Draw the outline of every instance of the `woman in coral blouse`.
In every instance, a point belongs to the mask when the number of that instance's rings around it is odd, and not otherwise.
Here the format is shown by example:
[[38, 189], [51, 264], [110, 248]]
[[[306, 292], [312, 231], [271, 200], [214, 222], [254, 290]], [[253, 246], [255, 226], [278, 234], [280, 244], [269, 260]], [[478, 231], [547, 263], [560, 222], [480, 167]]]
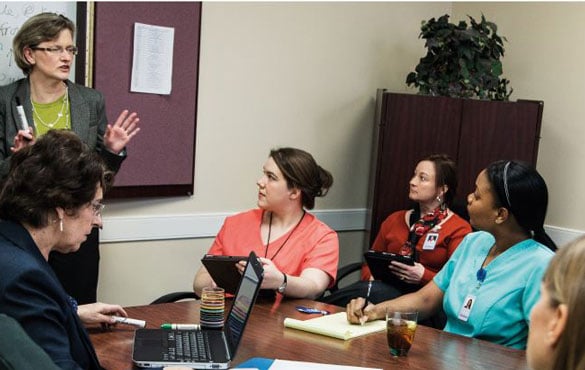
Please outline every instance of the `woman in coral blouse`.
[[[307, 211], [314, 207], [316, 197], [324, 196], [333, 183], [333, 176], [317, 164], [310, 154], [302, 150], [294, 148], [279, 148], [271, 151], [269, 156], [263, 167], [263, 174], [257, 182], [258, 190], [258, 208], [227, 217], [208, 253], [213, 255], [246, 256], [253, 250], [262, 262], [264, 269], [262, 289], [276, 291], [282, 296], [297, 298], [316, 298], [335, 282], [339, 256], [339, 244], [336, 232]], [[195, 277], [193, 285], [194, 291], [200, 295], [203, 288], [216, 285], [205, 267], [201, 267]], [[242, 271], [246, 262], [240, 261], [239, 267]]]

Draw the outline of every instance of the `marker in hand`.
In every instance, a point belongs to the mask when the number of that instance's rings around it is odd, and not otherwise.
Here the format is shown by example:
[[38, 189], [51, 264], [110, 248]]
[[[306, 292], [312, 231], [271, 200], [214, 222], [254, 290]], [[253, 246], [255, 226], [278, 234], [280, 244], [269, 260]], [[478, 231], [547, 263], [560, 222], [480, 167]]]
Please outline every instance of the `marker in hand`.
[[125, 317], [116, 316], [112, 316], [112, 317], [116, 322], [117, 323], [125, 324], [135, 326], [142, 328], [146, 327], [146, 321], [143, 320], [133, 319]]
[[16, 100], [17, 110], [18, 115], [21, 122], [21, 126], [23, 131], [29, 131], [29, 127], [27, 119], [25, 114], [24, 109], [20, 102], [20, 100], [17, 96], [15, 99]]

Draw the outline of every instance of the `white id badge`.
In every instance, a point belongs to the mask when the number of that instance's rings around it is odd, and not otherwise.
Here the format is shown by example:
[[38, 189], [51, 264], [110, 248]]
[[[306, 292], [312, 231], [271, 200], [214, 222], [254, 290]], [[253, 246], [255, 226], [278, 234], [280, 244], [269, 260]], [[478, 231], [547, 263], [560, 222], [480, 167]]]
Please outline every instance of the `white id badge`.
[[469, 294], [471, 295], [467, 295], [459, 312], [458, 318], [463, 321], [467, 322], [469, 315], [474, 304], [475, 304], [476, 296]]
[[438, 240], [439, 234], [437, 233], [427, 233], [426, 236], [422, 249], [425, 250], [434, 250], [437, 242]]

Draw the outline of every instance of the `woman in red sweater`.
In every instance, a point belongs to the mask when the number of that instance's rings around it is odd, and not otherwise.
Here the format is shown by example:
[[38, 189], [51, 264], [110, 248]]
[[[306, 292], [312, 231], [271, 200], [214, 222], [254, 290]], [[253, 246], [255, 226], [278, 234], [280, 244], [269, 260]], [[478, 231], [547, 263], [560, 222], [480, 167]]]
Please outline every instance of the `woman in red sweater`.
[[373, 303], [381, 302], [417, 290], [433, 278], [453, 253], [465, 235], [471, 232], [471, 225], [449, 208], [454, 198], [457, 187], [456, 163], [448, 156], [443, 154], [433, 154], [419, 161], [409, 182], [409, 199], [415, 203], [413, 209], [397, 211], [388, 216], [381, 226], [371, 250], [394, 253], [410, 257], [415, 261], [413, 265], [392, 261], [388, 267], [395, 278], [390, 281], [376, 281], [370, 282], [373, 278], [367, 265], [363, 266], [361, 281], [338, 291], [331, 296], [327, 296], [323, 300], [343, 307], [353, 298], [366, 295], [369, 289], [369, 300]]

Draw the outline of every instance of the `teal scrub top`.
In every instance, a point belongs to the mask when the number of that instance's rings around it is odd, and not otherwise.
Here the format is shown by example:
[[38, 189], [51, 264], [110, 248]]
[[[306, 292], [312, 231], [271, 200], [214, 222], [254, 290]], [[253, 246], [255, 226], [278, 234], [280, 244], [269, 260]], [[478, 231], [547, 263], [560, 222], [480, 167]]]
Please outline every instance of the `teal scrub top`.
[[[529, 316], [540, 295], [540, 287], [543, 275], [554, 253], [547, 247], [531, 239], [525, 240], [513, 246], [498, 256], [485, 268], [486, 274], [483, 283], [478, 282], [477, 272], [481, 267], [490, 249], [495, 243], [494, 237], [487, 232], [479, 231], [467, 235], [441, 270], [433, 280], [444, 293], [443, 307], [447, 316], [445, 331], [465, 336], [481, 339], [519, 349], [525, 349], [528, 334]], [[464, 308], [471, 298], [473, 303], [470, 309]], [[466, 320], [461, 317], [468, 315]]]

